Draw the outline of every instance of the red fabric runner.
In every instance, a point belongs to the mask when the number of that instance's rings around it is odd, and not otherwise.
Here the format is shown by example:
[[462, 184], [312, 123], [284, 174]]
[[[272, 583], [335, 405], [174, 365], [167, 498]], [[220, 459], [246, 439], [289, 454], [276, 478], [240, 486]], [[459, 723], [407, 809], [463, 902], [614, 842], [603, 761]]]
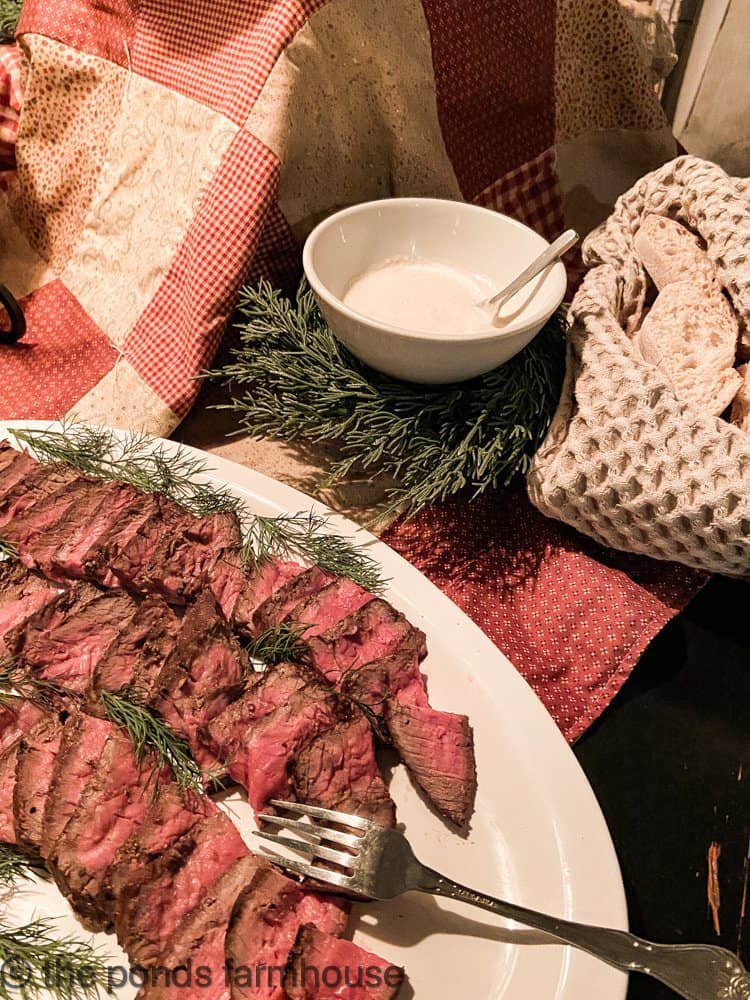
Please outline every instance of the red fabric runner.
[[409, 522], [394, 525], [383, 540], [416, 566], [469, 615], [504, 652], [537, 693], [569, 741], [574, 741], [598, 718], [622, 686], [651, 640], [693, 597], [708, 578], [679, 565], [603, 549], [567, 527], [542, 517], [519, 490], [484, 495], [471, 503], [461, 498], [425, 511]]

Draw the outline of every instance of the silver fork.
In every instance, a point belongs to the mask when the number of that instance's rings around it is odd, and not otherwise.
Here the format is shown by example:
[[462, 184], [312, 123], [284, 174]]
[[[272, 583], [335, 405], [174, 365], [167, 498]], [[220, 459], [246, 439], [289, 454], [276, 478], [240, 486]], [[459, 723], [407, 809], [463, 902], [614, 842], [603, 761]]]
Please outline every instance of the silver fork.
[[[260, 819], [279, 828], [283, 833], [258, 832], [256, 836], [308, 854], [308, 861], [293, 860], [277, 855], [266, 855], [268, 860], [291, 872], [346, 893], [369, 899], [387, 900], [413, 890], [463, 901], [543, 932], [568, 945], [581, 950], [624, 972], [640, 972], [659, 980], [687, 1000], [750, 1000], [750, 976], [734, 954], [720, 947], [708, 945], [667, 945], [652, 943], [623, 931], [574, 923], [512, 904], [462, 886], [419, 862], [405, 837], [399, 832], [358, 817], [318, 807], [274, 800], [271, 805], [303, 819], [263, 814]], [[336, 869], [321, 866], [315, 861], [335, 864]]]

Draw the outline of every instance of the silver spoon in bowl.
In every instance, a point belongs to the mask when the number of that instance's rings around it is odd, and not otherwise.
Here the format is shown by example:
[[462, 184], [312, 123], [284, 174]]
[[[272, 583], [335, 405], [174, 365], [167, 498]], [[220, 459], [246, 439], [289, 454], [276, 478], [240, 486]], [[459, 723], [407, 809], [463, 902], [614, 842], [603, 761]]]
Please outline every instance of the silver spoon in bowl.
[[500, 307], [510, 298], [522, 289], [525, 285], [551, 265], [558, 261], [566, 252], [578, 242], [579, 236], [575, 230], [569, 229], [560, 236], [537, 257], [533, 260], [531, 264], [512, 281], [492, 297], [481, 304], [485, 308], [492, 308], [494, 317], [497, 317]]

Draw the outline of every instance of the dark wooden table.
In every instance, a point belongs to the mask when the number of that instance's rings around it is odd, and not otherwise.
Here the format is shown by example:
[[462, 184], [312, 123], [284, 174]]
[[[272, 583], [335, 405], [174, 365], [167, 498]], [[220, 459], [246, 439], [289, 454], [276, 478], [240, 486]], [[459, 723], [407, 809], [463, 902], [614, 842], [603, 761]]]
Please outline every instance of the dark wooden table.
[[[641, 935], [668, 942], [714, 942], [737, 952], [750, 965], [750, 928], [745, 920], [750, 842], [750, 584], [716, 578], [653, 642], [616, 700], [593, 728], [577, 744], [575, 751], [600, 801], [620, 859], [629, 906], [631, 929]], [[720, 931], [717, 935], [708, 901], [708, 854], [712, 843], [720, 850], [718, 869]], [[643, 977], [632, 977], [629, 1000], [662, 1000], [675, 995]]]

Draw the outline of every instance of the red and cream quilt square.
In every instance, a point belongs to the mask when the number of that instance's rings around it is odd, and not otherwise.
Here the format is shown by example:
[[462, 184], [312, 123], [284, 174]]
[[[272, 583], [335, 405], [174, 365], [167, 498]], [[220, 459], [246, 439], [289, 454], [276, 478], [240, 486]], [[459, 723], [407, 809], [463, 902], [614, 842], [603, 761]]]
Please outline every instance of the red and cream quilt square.
[[27, 332], [22, 341], [14, 345], [0, 345], [0, 411], [4, 419], [55, 419], [68, 410], [113, 367], [117, 354], [106, 337], [60, 280], [55, 280], [37, 289], [21, 301], [26, 316]]

